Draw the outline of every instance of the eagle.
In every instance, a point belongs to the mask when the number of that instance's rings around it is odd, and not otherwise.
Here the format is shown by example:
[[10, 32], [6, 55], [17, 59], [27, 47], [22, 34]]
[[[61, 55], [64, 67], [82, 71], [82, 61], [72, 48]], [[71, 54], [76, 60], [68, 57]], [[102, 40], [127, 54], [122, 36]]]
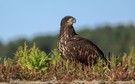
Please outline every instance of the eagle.
[[96, 64], [98, 60], [99, 56], [103, 61], [103, 62], [107, 63], [107, 59], [105, 57], [103, 53], [98, 47], [97, 45], [96, 45], [91, 41], [78, 35], [75, 31], [74, 26], [73, 28], [73, 23], [77, 22], [76, 21], [76, 19], [74, 17], [70, 16], [64, 16], [66, 17], [62, 18], [60, 25], [60, 32], [59, 39], [57, 43], [57, 47], [59, 52], [63, 59], [74, 61], [77, 61], [83, 64], [87, 65]]

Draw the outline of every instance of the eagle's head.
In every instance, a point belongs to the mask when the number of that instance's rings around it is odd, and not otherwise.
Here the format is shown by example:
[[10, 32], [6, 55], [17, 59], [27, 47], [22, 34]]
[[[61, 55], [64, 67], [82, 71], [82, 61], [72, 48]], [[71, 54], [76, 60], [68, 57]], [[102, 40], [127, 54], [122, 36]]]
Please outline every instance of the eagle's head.
[[77, 20], [73, 17], [71, 16], [65, 16], [61, 21], [61, 26], [68, 25], [70, 26], [74, 24], [73, 23], [77, 22], [75, 21]]

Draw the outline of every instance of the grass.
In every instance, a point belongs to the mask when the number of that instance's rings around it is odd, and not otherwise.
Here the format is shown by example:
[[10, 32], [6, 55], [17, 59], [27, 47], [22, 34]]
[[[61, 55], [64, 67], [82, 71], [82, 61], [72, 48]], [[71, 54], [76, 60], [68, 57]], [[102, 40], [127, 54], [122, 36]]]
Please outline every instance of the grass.
[[126, 54], [126, 53], [122, 56], [121, 57], [112, 55], [110, 59], [110, 63], [111, 67], [109, 68], [108, 69], [108, 65], [104, 65], [104, 68], [102, 65], [102, 61], [99, 57], [98, 62], [96, 65], [88, 66], [86, 66], [80, 63], [72, 62], [71, 62], [67, 60], [63, 60], [59, 55], [56, 49], [52, 50], [53, 51], [48, 54], [47, 54], [43, 51], [41, 51], [37, 48], [35, 42], [32, 48], [28, 49], [27, 46], [26, 42], [25, 41], [23, 48], [21, 45], [16, 52], [14, 59], [7, 58], [4, 59], [4, 63], [1, 63], [0, 66], [0, 82], [8, 82], [12, 80], [18, 80], [37, 81], [47, 81], [52, 80], [61, 81], [65, 81], [84, 80], [90, 81], [95, 80], [114, 81], [126, 81], [135, 80], [135, 49], [133, 48], [131, 48], [130, 53]]

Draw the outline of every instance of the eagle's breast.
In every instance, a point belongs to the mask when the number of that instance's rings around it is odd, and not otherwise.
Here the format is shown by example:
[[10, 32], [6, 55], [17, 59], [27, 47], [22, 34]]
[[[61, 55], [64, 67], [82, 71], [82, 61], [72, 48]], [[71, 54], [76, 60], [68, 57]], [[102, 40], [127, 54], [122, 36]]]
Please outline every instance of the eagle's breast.
[[69, 36], [65, 31], [60, 37], [59, 39], [58, 46], [59, 51], [61, 56], [65, 59], [67, 59], [66, 54], [67, 50], [68, 51], [66, 46], [68, 41], [69, 41]]

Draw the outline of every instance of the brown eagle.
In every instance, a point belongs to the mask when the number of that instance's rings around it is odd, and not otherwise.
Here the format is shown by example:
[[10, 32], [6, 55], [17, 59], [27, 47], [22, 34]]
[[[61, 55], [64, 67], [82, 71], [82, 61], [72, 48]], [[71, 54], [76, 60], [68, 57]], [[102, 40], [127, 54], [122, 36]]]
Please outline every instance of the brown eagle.
[[74, 22], [75, 24], [76, 20], [74, 17], [70, 16], [66, 16], [61, 20], [60, 27], [60, 34], [59, 39], [57, 43], [58, 50], [60, 54], [64, 59], [78, 61], [86, 65], [90, 65], [89, 64], [91, 65], [91, 63], [95, 63], [93, 64], [97, 63], [97, 60], [100, 56], [106, 63], [107, 61], [107, 60], [104, 55], [102, 51], [92, 42], [89, 40], [82, 37], [78, 35], [77, 34], [74, 29], [73, 24]]

